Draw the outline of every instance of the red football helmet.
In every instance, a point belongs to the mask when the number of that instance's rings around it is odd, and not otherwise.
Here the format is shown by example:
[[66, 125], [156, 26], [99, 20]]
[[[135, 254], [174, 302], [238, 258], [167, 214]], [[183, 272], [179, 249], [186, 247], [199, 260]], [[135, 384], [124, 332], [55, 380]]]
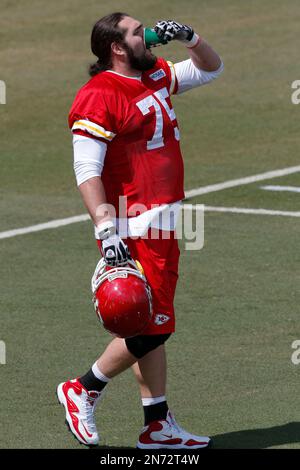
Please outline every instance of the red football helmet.
[[127, 266], [119, 267], [113, 267], [107, 266], [103, 258], [99, 261], [92, 279], [93, 301], [96, 313], [104, 328], [114, 335], [123, 338], [132, 337], [141, 334], [148, 324], [152, 315], [152, 298], [150, 288], [144, 276], [134, 261], [129, 260]]

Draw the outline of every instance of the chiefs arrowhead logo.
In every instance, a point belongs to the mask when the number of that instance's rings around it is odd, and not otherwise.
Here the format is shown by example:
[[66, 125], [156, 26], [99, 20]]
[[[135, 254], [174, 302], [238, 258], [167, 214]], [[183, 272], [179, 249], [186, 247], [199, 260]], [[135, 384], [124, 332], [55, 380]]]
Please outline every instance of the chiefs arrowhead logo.
[[165, 323], [170, 320], [170, 317], [164, 314], [158, 314], [155, 316], [154, 323], [157, 325], [161, 325]]

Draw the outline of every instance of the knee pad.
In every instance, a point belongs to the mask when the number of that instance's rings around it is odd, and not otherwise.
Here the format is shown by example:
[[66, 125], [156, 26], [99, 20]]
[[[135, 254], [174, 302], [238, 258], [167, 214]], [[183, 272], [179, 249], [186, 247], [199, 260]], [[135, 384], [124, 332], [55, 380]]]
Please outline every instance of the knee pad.
[[126, 338], [125, 341], [127, 348], [132, 355], [139, 359], [146, 355], [149, 352], [155, 349], [159, 346], [165, 343], [171, 335], [171, 333], [167, 334], [155, 335], [141, 335], [130, 338]]

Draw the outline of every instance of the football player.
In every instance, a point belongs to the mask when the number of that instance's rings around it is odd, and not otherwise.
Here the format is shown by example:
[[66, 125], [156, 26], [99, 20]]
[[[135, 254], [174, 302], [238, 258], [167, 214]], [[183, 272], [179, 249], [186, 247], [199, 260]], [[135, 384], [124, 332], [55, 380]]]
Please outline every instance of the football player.
[[[176, 218], [184, 195], [183, 180], [183, 162], [180, 147], [179, 127], [170, 97], [208, 83], [218, 77], [223, 70], [223, 64], [218, 54], [191, 27], [172, 20], [158, 21], [154, 29], [161, 42], [176, 41], [187, 51], [187, 59], [174, 64], [154, 54], [145, 44], [143, 23], [124, 13], [114, 13], [97, 21], [91, 34], [91, 49], [98, 59], [90, 68], [91, 79], [79, 90], [69, 114], [69, 124], [73, 133], [74, 165], [78, 188], [95, 227], [95, 233], [101, 254], [108, 266], [125, 266], [130, 258], [140, 261], [152, 292], [153, 314], [147, 328], [139, 335], [125, 338], [115, 337], [86, 374], [60, 384], [57, 389], [58, 400], [65, 407], [67, 424], [77, 439], [85, 445], [97, 445], [99, 441], [94, 415], [97, 403], [101, 400], [106, 386], [116, 375], [131, 367], [139, 385], [144, 413], [144, 425], [137, 441], [137, 448], [199, 449], [207, 447], [210, 442], [209, 437], [193, 435], [180, 427], [168, 407], [166, 396], [166, 378], [167, 372], [165, 343], [175, 330], [174, 298], [178, 274], [179, 249], [175, 234]], [[125, 216], [119, 206], [119, 197], [126, 198]]]

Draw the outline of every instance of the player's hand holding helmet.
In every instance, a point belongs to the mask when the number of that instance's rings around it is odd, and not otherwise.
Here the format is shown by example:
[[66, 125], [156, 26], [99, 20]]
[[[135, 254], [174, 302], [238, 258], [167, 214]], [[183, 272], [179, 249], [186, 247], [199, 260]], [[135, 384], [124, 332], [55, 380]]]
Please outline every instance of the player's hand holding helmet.
[[106, 330], [116, 336], [124, 338], [131, 337], [141, 334], [149, 323], [152, 315], [152, 302], [151, 291], [146, 279], [138, 265], [133, 260], [129, 260], [127, 266], [117, 267], [109, 267], [103, 257], [98, 264], [92, 279], [93, 302], [97, 316]]
[[131, 258], [128, 247], [127, 246], [117, 233], [114, 224], [110, 221], [106, 221], [97, 227], [98, 236], [101, 242], [100, 250], [103, 257], [107, 265], [112, 266], [122, 266], [126, 265]]
[[162, 40], [166, 41], [170, 41], [175, 39], [180, 41], [184, 43], [188, 47], [193, 47], [198, 43], [199, 37], [193, 30], [190, 26], [179, 23], [173, 20], [161, 20], [156, 23], [154, 29], [158, 37]]

